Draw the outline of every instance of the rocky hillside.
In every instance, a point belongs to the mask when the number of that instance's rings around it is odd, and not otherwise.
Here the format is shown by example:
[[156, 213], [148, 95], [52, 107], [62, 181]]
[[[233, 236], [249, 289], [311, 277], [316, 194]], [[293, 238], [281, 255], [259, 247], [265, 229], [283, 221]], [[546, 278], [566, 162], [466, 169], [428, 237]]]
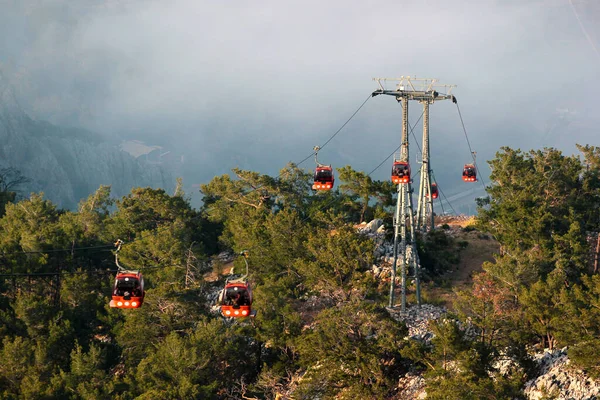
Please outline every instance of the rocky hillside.
[[111, 185], [113, 195], [118, 197], [127, 194], [132, 187], [159, 187], [170, 189], [174, 184], [174, 179], [168, 171], [158, 165], [148, 164], [119, 149], [116, 145], [98, 134], [80, 129], [58, 127], [42, 121], [37, 121], [25, 113], [16, 101], [11, 88], [0, 76], [0, 168], [13, 167], [19, 170], [30, 182], [20, 187], [21, 195], [27, 195], [31, 192], [44, 192], [46, 197], [62, 208], [74, 209], [79, 200], [86, 197], [101, 185]]
[[[538, 351], [530, 355], [537, 366], [537, 374], [529, 378], [523, 387], [526, 398], [530, 400], [553, 399], [592, 400], [600, 397], [600, 381], [591, 378], [581, 370], [572, 366], [568, 356], [568, 347], [560, 349]], [[437, 222], [439, 229], [444, 225], [448, 233], [457, 240], [468, 243], [461, 253], [461, 260], [449, 278], [453, 287], [465, 288], [472, 284], [471, 274], [482, 271], [482, 263], [493, 259], [493, 254], [498, 252], [500, 243], [476, 231], [471, 231], [467, 228], [473, 222], [471, 217], [458, 217], [447, 217]], [[409, 338], [429, 344], [434, 334], [429, 328], [429, 322], [446, 318], [447, 308], [424, 304], [420, 307], [413, 305], [403, 313], [396, 309], [388, 311], [395, 319], [404, 321], [409, 329]], [[419, 399], [427, 399], [427, 389], [425, 379], [418, 373], [410, 372], [398, 378], [398, 400]], [[444, 298], [450, 307], [453, 295], [450, 291], [443, 293], [439, 290], [437, 295]], [[506, 369], [507, 365], [497, 365], [500, 370]], [[473, 329], [468, 326], [463, 326], [465, 330]]]
[[[554, 399], [587, 400], [597, 399], [600, 394], [600, 381], [590, 378], [586, 373], [572, 366], [568, 356], [568, 348], [538, 351], [530, 354], [536, 366], [537, 374], [529, 377], [523, 387], [524, 394], [528, 400]], [[465, 243], [456, 269], [447, 275], [452, 287], [446, 290], [438, 288], [435, 295], [440, 302], [452, 308], [452, 301], [455, 296], [452, 288], [466, 289], [471, 286], [473, 273], [481, 272], [483, 262], [493, 260], [493, 254], [499, 252], [499, 244], [489, 236], [468, 228], [473, 222], [473, 217], [447, 217], [437, 222], [437, 229], [443, 229], [457, 241]], [[420, 306], [413, 304], [408, 306], [406, 312], [401, 312], [399, 307], [387, 310], [393, 318], [405, 322], [408, 329], [408, 340], [415, 340], [430, 346], [435, 333], [430, 329], [430, 322], [449, 318], [447, 307], [428, 304]], [[392, 257], [392, 244], [385, 241], [383, 227], [380, 220], [374, 220], [367, 224], [357, 226], [358, 230], [374, 239], [378, 245], [376, 253], [380, 260], [379, 265], [374, 265], [372, 271], [379, 279], [389, 279], [388, 263], [385, 261]], [[394, 400], [427, 399], [427, 383], [423, 375], [415, 370], [398, 377], [397, 395]], [[474, 328], [468, 324], [463, 324], [462, 328], [469, 337], [475, 338], [479, 335]], [[508, 368], [510, 361], [496, 367], [501, 371]]]
[[[582, 371], [570, 365], [567, 348], [548, 350], [532, 354], [532, 358], [537, 366], [538, 373], [527, 381], [524, 386], [524, 392], [528, 400], [556, 399], [583, 400], [594, 400], [600, 396], [600, 381], [592, 379]], [[391, 315], [396, 319], [404, 321], [408, 325], [410, 338], [428, 343], [434, 335], [428, 327], [429, 321], [437, 320], [446, 316], [446, 309], [425, 304], [419, 308], [415, 306], [409, 307], [405, 313], [394, 310], [390, 310]], [[418, 373], [410, 372], [398, 378], [398, 393], [397, 400], [421, 399], [427, 398], [427, 389], [425, 379]], [[501, 370], [507, 367], [508, 363], [496, 366]]]

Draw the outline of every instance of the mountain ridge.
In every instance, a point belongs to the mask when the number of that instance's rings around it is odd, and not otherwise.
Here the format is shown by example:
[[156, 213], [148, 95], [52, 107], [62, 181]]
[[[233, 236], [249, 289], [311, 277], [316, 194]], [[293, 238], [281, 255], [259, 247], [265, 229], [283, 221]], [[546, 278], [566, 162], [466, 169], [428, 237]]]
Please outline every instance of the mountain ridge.
[[114, 196], [125, 196], [132, 187], [160, 187], [170, 191], [174, 186], [174, 179], [171, 172], [162, 165], [148, 163], [141, 159], [136, 159], [128, 153], [119, 149], [117, 144], [98, 133], [74, 127], [60, 127], [45, 121], [37, 121], [26, 113], [19, 105], [10, 84], [0, 74], [0, 168], [12, 167], [17, 169], [30, 181], [19, 187], [21, 194], [36, 192], [44, 192], [45, 196], [62, 208], [75, 209], [79, 201], [92, 193], [101, 185], [110, 185]]

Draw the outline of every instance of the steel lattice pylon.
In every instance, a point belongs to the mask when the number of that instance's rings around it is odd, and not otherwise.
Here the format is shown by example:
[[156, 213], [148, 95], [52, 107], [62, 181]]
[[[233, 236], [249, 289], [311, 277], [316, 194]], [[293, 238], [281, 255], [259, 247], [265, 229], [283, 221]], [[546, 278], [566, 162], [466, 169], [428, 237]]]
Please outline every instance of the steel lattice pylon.
[[[402, 124], [401, 149], [398, 161], [409, 162], [408, 109], [409, 100], [415, 100], [423, 104], [423, 144], [417, 214], [415, 219], [413, 214], [411, 182], [398, 184], [397, 205], [394, 220], [394, 256], [390, 288], [389, 307], [395, 307], [395, 287], [397, 264], [400, 257], [401, 275], [401, 310], [406, 311], [406, 281], [408, 268], [412, 267], [415, 279], [417, 303], [421, 306], [419, 264], [415, 238], [415, 225], [418, 230], [425, 231], [434, 227], [433, 218], [433, 200], [431, 194], [431, 169], [429, 153], [429, 105], [435, 101], [455, 98], [450, 93], [454, 85], [437, 85], [437, 79], [421, 79], [405, 76], [398, 78], [374, 78], [380, 87], [371, 94], [375, 96], [382, 94], [394, 96], [402, 105]], [[393, 91], [385, 89], [383, 84], [387, 81], [396, 81], [396, 87]], [[434, 89], [442, 87], [446, 93], [441, 93]]]
[[434, 229], [434, 223], [433, 200], [431, 192], [431, 172], [429, 152], [429, 106], [430, 102], [427, 100], [422, 101], [423, 107], [423, 127], [422, 154], [418, 203], [416, 219], [416, 225], [418, 230]]

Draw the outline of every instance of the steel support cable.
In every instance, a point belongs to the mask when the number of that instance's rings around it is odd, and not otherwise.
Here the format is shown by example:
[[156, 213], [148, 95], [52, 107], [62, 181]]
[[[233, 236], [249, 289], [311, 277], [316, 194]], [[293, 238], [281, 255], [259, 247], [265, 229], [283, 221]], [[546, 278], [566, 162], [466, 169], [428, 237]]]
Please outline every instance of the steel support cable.
[[55, 276], [69, 275], [86, 274], [106, 274], [111, 273], [118, 272], [118, 270], [91, 270], [89, 271], [73, 271], [51, 272], [46, 272], [18, 273], [4, 274], [0, 274], [0, 278], [11, 278], [34, 277], [38, 276], [42, 277]]
[[[12, 253], [0, 254], [0, 257], [7, 259], [6, 258], [7, 255], [21, 254], [44, 254], [54, 252], [61, 252], [74, 250], [91, 249], [95, 249], [97, 250], [90, 253], [96, 254], [102, 251], [107, 251], [115, 245], [104, 245], [100, 246], [85, 247], [69, 249], [54, 249], [46, 251], [17, 252]], [[97, 272], [105, 273], [104, 270], [85, 270], [87, 271], [69, 272], [41, 272], [19, 273], [1, 273], [0, 277], [17, 277], [42, 276], [55, 276], [64, 274], [85, 273], [99, 273]], [[3, 267], [7, 267], [7, 263], [4, 263]]]
[[[389, 155], [376, 167], [370, 172], [369, 171], [368, 176], [372, 174], [378, 169], [391, 157], [400, 149], [402, 145], [400, 145]], [[416, 137], [414, 135], [414, 129], [419, 122], [423, 116], [424, 112], [423, 111], [421, 115], [419, 118], [415, 123], [410, 129], [411, 133], [415, 139], [415, 141], [420, 152], [422, 152], [421, 151], [420, 147], [416, 141]]]
[[[113, 244], [109, 245], [83, 247], [79, 247], [60, 249], [54, 249], [43, 251], [22, 251], [2, 254], [3, 256], [19, 254], [43, 254], [57, 252], [68, 252], [91, 249], [114, 248]], [[320, 146], [321, 149], [331, 142], [365, 105], [372, 96], [370, 93], [369, 95], [356, 110], [344, 123], [324, 144]], [[314, 152], [296, 164], [298, 166], [313, 156], [316, 153]], [[157, 234], [160, 230], [168, 228], [170, 226], [165, 226], [159, 227], [152, 233]], [[377, 167], [372, 172], [368, 174], [369, 176], [381, 166], [392, 155], [390, 155]], [[133, 241], [142, 240], [136, 237]], [[251, 192], [260, 189], [259, 187], [249, 192]], [[415, 124], [418, 123], [422, 116], [419, 119]], [[411, 133], [415, 127], [411, 128]], [[200, 216], [193, 218], [200, 218]], [[6, 276], [1, 274], [0, 274], [0, 276]], [[277, 177], [281, 177], [281, 173], [280, 175]], [[58, 273], [52, 273], [56, 275]]]
[[[97, 270], [75, 271], [48, 272], [17, 273], [0, 274], [0, 278], [9, 278], [14, 277], [18, 278], [23, 277], [32, 277], [39, 276], [43, 277], [52, 276], [73, 275], [90, 274], [110, 274], [119, 272], [119, 270], [117, 269], [110, 270]], [[149, 266], [137, 268], [136, 270], [142, 270], [158, 268], [166, 268], [176, 266], [182, 266], [180, 265], [171, 265], [167, 266]]]
[[584, 35], [596, 54], [600, 57], [600, 53], [594, 42], [588, 33], [580, 18], [578, 13], [572, 1], [573, 0], [568, 0], [570, 4], [572, 10], [575, 16]]
[[[461, 123], [467, 143], [474, 164], [477, 171], [479, 171], [479, 168], [476, 162], [476, 159], [473, 153], [468, 136], [460, 108], [457, 102], [455, 102], [458, 112]], [[486, 185], [480, 174], [480, 180], [485, 190]]]
[[[443, 201], [440, 201], [439, 203], [442, 210], [442, 215], [446, 214], [445, 213], [444, 207], [443, 205]], [[439, 192], [439, 187], [438, 190]]]
[[378, 169], [386, 162], [387, 162], [390, 157], [391, 157], [400, 149], [401, 145], [400, 145], [389, 155], [376, 167], [370, 172], [369, 172], [368, 176], [369, 176], [375, 172]]
[[[114, 243], [109, 245], [105, 245], [82, 247], [78, 247], [58, 249], [52, 249], [44, 251], [20, 251], [8, 253], [0, 253], [0, 257], [4, 257], [12, 255], [27, 254], [43, 254], [61, 252], [71, 252], [83, 250], [107, 250], [116, 248]], [[0, 277], [11, 276], [52, 276], [59, 275], [61, 273], [53, 272], [51, 273], [41, 273], [19, 274], [0, 274]], [[157, 229], [151, 233], [155, 235], [164, 229], [170, 228], [170, 226], [162, 226], [155, 228]], [[144, 237], [135, 237], [130, 243], [144, 239]], [[192, 221], [202, 216], [201, 215], [192, 218], [188, 221]], [[98, 272], [96, 271], [82, 271], [79, 273]], [[112, 270], [112, 272], [119, 271], [117, 270]], [[140, 269], [149, 267], [141, 267]], [[97, 251], [93, 253], [99, 252]]]
[[410, 130], [410, 132], [412, 135], [416, 145], [420, 153], [422, 154], [422, 150], [414, 133], [414, 129], [415, 127], [423, 117], [424, 113], [424, 111], [422, 111], [421, 115]]
[[[372, 99], [372, 94], [369, 94], [369, 95], [358, 108], [330, 138], [322, 145], [318, 146], [320, 151], [322, 149], [336, 137], [342, 130], [354, 117], [363, 107], [366, 104], [371, 97]], [[312, 153], [303, 159], [299, 162], [294, 165], [298, 166], [300, 165], [316, 154], [316, 151], [313, 151]]]
[[[0, 253], [0, 257], [3, 257], [11, 255], [26, 254], [43, 254], [59, 252], [70, 252], [74, 251], [96, 249], [96, 250], [114, 248], [116, 244], [109, 244], [111, 245], [106, 245], [82, 247], [78, 247], [59, 249], [52, 249], [44, 251], [24, 251], [8, 253]], [[46, 276], [55, 276], [64, 274], [105, 273], [119, 272], [116, 270], [91, 270], [89, 271], [65, 272], [33, 273], [13, 274], [0, 274], [0, 277], [13, 277]], [[152, 233], [155, 235], [161, 231], [170, 227], [167, 224], [166, 226], [158, 227]], [[130, 243], [144, 239], [144, 237], [135, 237]], [[148, 267], [140, 267], [139, 270], [149, 268], [159, 268], [159, 266], [152, 266]], [[193, 220], [201, 217], [201, 215], [196, 216], [188, 221], [193, 221]]]
[[76, 247], [59, 249], [55, 249], [35, 251], [17, 251], [9, 253], [0, 253], [0, 256], [5, 256], [23, 254], [42, 254], [58, 252], [72, 252], [81, 250], [98, 249], [111, 248], [115, 246], [111, 244], [112, 245], [87, 246], [89, 247]]
[[[455, 215], [459, 215], [458, 214], [455, 209], [454, 209], [452, 205], [445, 195], [443, 191], [438, 187], [439, 192], [441, 193], [444, 198], [444, 199], [448, 205], [452, 210]], [[441, 201], [440, 203], [442, 203]], [[442, 208], [443, 210], [443, 207]]]
[[[344, 123], [324, 144], [320, 146], [321, 149], [333, 140], [342, 130], [354, 117], [364, 106], [372, 96], [370, 93], [369, 95], [362, 103]], [[240, 195], [238, 199], [241, 199], [253, 192], [262, 188], [264, 186], [259, 186], [254, 188], [246, 193]], [[161, 227], [157, 227], [153, 232], [154, 236], [163, 229], [167, 229], [171, 226], [167, 225]], [[314, 156], [315, 152], [312, 152], [311, 154], [299, 162], [294, 165], [298, 166], [313, 156]], [[130, 243], [139, 240], [144, 239], [140, 237], [135, 237]], [[190, 221], [202, 217], [202, 215], [198, 215], [198, 216], [191, 219]], [[276, 178], [281, 178], [283, 174], [281, 172]], [[113, 247], [112, 245], [106, 247]]]
[[[389, 155], [381, 162], [370, 172], [366, 175], [369, 177], [378, 169], [391, 157], [400, 149], [402, 145], [400, 145]], [[334, 203], [337, 200], [334, 198], [329, 202], [322, 206], [317, 209], [322, 210]], [[411, 133], [412, 133], [414, 129], [419, 122], [423, 116], [424, 112], [423, 111], [421, 115], [419, 118], [410, 129]], [[306, 220], [310, 219], [310, 215], [302, 219], [301, 222], [305, 222]], [[348, 190], [345, 190], [340, 193], [345, 195]], [[420, 172], [418, 170], [417, 174]]]
[[[87, 249], [101, 248], [105, 248], [114, 247], [114, 245], [102, 245], [104, 246], [85, 247], [79, 248], [57, 249], [50, 250], [44, 251], [32, 251], [7, 253], [2, 255], [27, 254], [44, 254], [52, 252], [71, 251]], [[362, 103], [354, 112], [344, 123], [324, 144], [320, 146], [320, 150], [321, 149], [331, 142], [354, 117], [364, 106], [372, 96], [371, 93]], [[310, 158], [314, 156], [316, 152], [312, 152], [312, 153], [299, 162], [295, 164], [296, 166], [300, 165]], [[239, 197], [240, 199], [248, 194], [253, 192], [263, 187], [259, 186], [244, 194]], [[157, 234], [161, 229], [165, 229], [170, 226], [162, 226], [164, 227], [159, 227], [152, 233]], [[137, 237], [132, 240], [134, 241], [139, 240]], [[202, 217], [200, 215], [194, 218], [194, 219]], [[279, 179], [283, 174], [278, 174]]]
[[[435, 176], [433, 170], [431, 170], [431, 177], [432, 183], [435, 183], [437, 185], [437, 180], [436, 182]], [[443, 201], [440, 201], [439, 203], [442, 210], [442, 214], [444, 214], [444, 212]], [[439, 186], [437, 186], [437, 187], [438, 189], [439, 192], [440, 190]]]
[[[335, 133], [322, 145], [318, 146], [320, 150], [329, 143], [338, 135], [341, 131], [354, 117], [363, 107], [368, 101], [372, 96], [370, 93], [369, 95], [363, 102]], [[300, 161], [294, 164], [295, 166], [299, 166], [309, 159], [313, 157], [318, 151], [313, 151], [313, 152]], [[259, 186], [245, 193], [239, 195], [238, 200], [242, 199], [249, 194], [254, 192], [264, 187], [265, 186]], [[286, 171], [277, 175], [276, 179], [283, 177]]]
[[[22, 251], [2, 254], [2, 255], [29, 254], [44, 254], [54, 252], [65, 252], [88, 249], [93, 249], [115, 247], [112, 245], [107, 245], [75, 248], [55, 249], [44, 251]], [[344, 123], [320, 148], [321, 149], [331, 142], [365, 105], [372, 96], [370, 93], [369, 95], [355, 111]], [[298, 166], [310, 158], [314, 156], [316, 152], [312, 152], [311, 154], [299, 162], [294, 165]], [[259, 190], [263, 186], [259, 186], [239, 197], [241, 198], [254, 191]], [[168, 226], [164, 226], [156, 229], [153, 233], [158, 233], [162, 229], [168, 228]], [[283, 174], [278, 174], [279, 179]], [[133, 241], [138, 240], [137, 236]], [[193, 218], [200, 218], [201, 216]]]
[[[444, 206], [443, 207], [444, 201], [445, 201], [452, 210], [455, 215], [459, 215], [458, 214], [452, 205], [452, 204], [445, 195], [441, 189], [439, 185], [437, 187], [439, 192], [441, 193], [444, 198], [443, 202], [440, 198], [440, 202], [439, 203], [441, 207], [442, 211], [442, 213], [445, 213]], [[432, 172], [432, 181], [437, 184], [433, 171]]]
[[[97, 249], [103, 249], [114, 248], [114, 244], [95, 246], [81, 247], [76, 247], [60, 249], [52, 249], [44, 251], [21, 251], [1, 254], [2, 256], [6, 256], [20, 254], [44, 254], [58, 252], [70, 252], [82, 250]], [[369, 95], [357, 109], [344, 123], [320, 148], [322, 148], [332, 141], [335, 136], [343, 129], [364, 106], [372, 96], [370, 93]], [[393, 152], [392, 154], [379, 164], [373, 171], [368, 174], [369, 176], [374, 172], [394, 154]], [[296, 164], [298, 166], [313, 156], [316, 152], [313, 152], [303, 160]], [[152, 233], [156, 234], [163, 229], [169, 228], [169, 226], [164, 226], [163, 227], [159, 227]], [[22, 275], [0, 274], [0, 277], [5, 276], [20, 276]], [[46, 276], [48, 275], [53, 276], [60, 273], [50, 273], [46, 274], [44, 273], [42, 275]], [[143, 238], [135, 237], [132, 241], [142, 240]], [[35, 274], [26, 274], [23, 276], [40, 276]], [[411, 129], [411, 133], [422, 116], [419, 119]], [[249, 192], [251, 192], [260, 189], [259, 187]], [[191, 220], [200, 218], [200, 215]], [[81, 273], [88, 273], [86, 271]], [[398, 147], [394, 152], [398, 150]]]
[[[66, 274], [108, 273], [118, 272], [115, 270], [111, 270], [84, 271], [62, 272], [34, 273], [12, 274], [0, 274], [0, 277], [20, 277], [43, 276], [54, 276]], [[109, 245], [82, 247], [63, 249], [55, 249], [44, 251], [33, 251], [8, 253], [3, 255], [24, 254], [43, 254], [55, 252], [64, 252], [80, 250], [110, 248], [114, 247], [114, 244]], [[321, 149], [331, 142], [365, 105], [373, 95], [370, 94], [365, 100], [333, 135], [320, 147]], [[388, 156], [374, 169], [366, 176], [369, 176], [372, 174], [384, 164], [401, 146], [398, 146], [393, 153]], [[410, 129], [414, 138], [414, 129], [423, 116], [423, 112], [417, 121]], [[314, 152], [296, 164], [297, 166], [303, 163], [310, 158], [316, 153]], [[155, 234], [160, 230], [168, 228], [168, 226], [164, 226], [156, 229], [153, 233]], [[143, 267], [138, 269], [158, 268], [158, 266], [152, 267]], [[323, 208], [328, 206], [333, 202], [331, 202], [322, 207]], [[140, 238], [136, 238], [132, 241], [141, 240]], [[259, 189], [261, 187], [251, 190], [253, 191]], [[303, 221], [311, 217], [307, 216]], [[417, 147], [420, 149], [417, 142]]]

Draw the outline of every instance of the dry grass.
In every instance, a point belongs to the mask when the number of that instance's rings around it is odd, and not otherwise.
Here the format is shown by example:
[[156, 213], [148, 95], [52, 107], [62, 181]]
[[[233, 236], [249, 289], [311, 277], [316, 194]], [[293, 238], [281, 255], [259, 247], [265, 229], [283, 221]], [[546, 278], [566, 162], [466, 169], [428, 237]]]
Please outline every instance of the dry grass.
[[222, 264], [212, 271], [205, 274], [204, 276], [204, 280], [208, 282], [214, 282], [218, 280], [223, 276], [229, 275], [232, 268], [234, 264], [233, 261], [230, 262]]
[[446, 283], [441, 287], [435, 287], [431, 285], [425, 286], [422, 289], [424, 301], [429, 297], [431, 302], [445, 306], [452, 310], [452, 303], [456, 296], [454, 290], [469, 290], [472, 286], [473, 281], [472, 279], [473, 275], [483, 271], [482, 264], [487, 261], [491, 262], [495, 261], [493, 255], [499, 253], [500, 244], [489, 235], [475, 230], [465, 231], [463, 228], [475, 226], [475, 217], [471, 216], [443, 216], [441, 217], [436, 217], [436, 225], [448, 224], [450, 228], [448, 232], [455, 239], [457, 243], [466, 242], [466, 247], [460, 251], [460, 260], [453, 271], [446, 276]]
[[450, 276], [450, 280], [455, 286], [464, 285], [470, 285], [472, 282], [472, 274], [483, 271], [482, 264], [487, 261], [494, 261], [493, 255], [499, 252], [500, 246], [498, 242], [493, 239], [488, 235], [482, 234], [477, 231], [472, 231], [468, 232], [459, 232], [456, 236], [457, 242], [466, 241], [469, 245], [460, 252], [460, 261], [456, 268], [456, 272]]

